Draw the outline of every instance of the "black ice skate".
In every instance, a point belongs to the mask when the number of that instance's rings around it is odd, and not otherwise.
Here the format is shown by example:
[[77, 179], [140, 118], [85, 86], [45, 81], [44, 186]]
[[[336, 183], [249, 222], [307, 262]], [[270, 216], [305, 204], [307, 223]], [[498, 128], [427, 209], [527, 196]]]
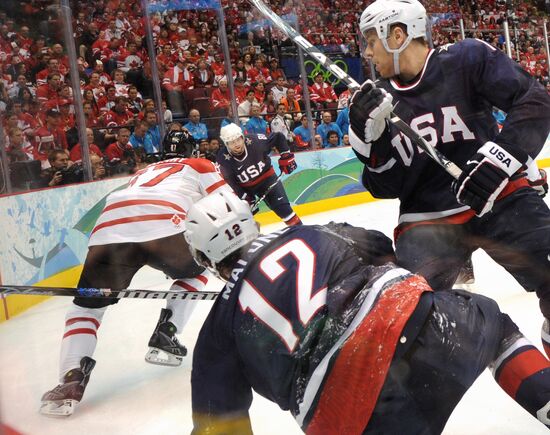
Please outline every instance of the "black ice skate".
[[153, 364], [169, 366], [179, 366], [183, 358], [187, 353], [185, 346], [181, 345], [175, 336], [176, 328], [174, 324], [168, 321], [172, 315], [172, 311], [168, 309], [162, 309], [160, 317], [154, 332], [149, 341], [149, 350], [145, 357], [146, 361]]
[[40, 413], [49, 416], [69, 416], [73, 414], [76, 404], [80, 402], [84, 393], [87, 384], [89, 380], [90, 374], [96, 363], [94, 359], [87, 357], [83, 357], [80, 362], [80, 369], [73, 369], [66, 373], [63, 379], [63, 383], [58, 385], [52, 390], [45, 393], [42, 397], [41, 402]]

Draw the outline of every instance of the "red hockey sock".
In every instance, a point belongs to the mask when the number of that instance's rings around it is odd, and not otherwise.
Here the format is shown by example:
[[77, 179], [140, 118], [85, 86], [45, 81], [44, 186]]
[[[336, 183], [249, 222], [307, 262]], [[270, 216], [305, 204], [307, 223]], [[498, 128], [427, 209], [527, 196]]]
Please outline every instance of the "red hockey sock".
[[550, 407], [550, 361], [523, 336], [504, 351], [495, 362], [493, 374], [498, 384], [520, 405], [544, 424], [550, 427], [549, 411]]

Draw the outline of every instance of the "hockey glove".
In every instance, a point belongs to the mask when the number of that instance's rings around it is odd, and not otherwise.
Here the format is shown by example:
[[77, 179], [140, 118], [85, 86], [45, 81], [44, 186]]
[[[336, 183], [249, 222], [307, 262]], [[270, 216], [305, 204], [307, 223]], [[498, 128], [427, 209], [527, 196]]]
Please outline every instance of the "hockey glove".
[[[383, 89], [377, 88], [372, 82], [367, 81], [353, 95], [350, 102], [350, 109], [349, 113], [350, 125], [353, 134], [350, 137], [350, 142], [355, 150], [366, 157], [370, 157], [370, 144], [380, 138], [387, 127], [387, 121], [393, 108], [392, 102], [393, 96]], [[357, 140], [351, 140], [354, 135]]]
[[297, 167], [297, 165], [295, 161], [294, 154], [290, 152], [285, 152], [281, 154], [281, 155], [278, 162], [279, 166], [280, 169], [283, 173], [288, 174], [292, 173]]
[[501, 146], [493, 142], [486, 142], [467, 162], [460, 177], [453, 182], [453, 190], [459, 203], [470, 206], [478, 216], [482, 216], [491, 210], [495, 201], [507, 184], [512, 176], [520, 170], [528, 158], [527, 154], [517, 149], [508, 151]]
[[539, 195], [539, 196], [544, 197], [548, 192], [549, 188], [546, 171], [542, 169], [539, 169], [539, 172], [540, 178], [533, 180], [530, 178], [528, 178], [529, 185], [536, 190]]

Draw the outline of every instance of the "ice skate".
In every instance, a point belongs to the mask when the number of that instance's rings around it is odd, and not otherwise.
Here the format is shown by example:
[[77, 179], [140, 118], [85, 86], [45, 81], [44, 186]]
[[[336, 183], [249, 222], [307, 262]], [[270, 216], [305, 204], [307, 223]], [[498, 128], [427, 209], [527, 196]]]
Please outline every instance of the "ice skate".
[[89, 380], [90, 374], [96, 363], [94, 359], [87, 357], [83, 357], [80, 363], [81, 369], [73, 369], [66, 373], [63, 379], [63, 383], [57, 386], [43, 395], [41, 401], [40, 413], [44, 415], [57, 417], [63, 417], [72, 415], [76, 406], [81, 400], [87, 384]]
[[149, 350], [144, 359], [151, 364], [170, 366], [179, 366], [187, 352], [185, 346], [181, 345], [175, 335], [176, 331], [175, 325], [169, 320], [172, 315], [172, 311], [168, 309], [162, 309], [160, 317], [154, 332], [149, 341]]

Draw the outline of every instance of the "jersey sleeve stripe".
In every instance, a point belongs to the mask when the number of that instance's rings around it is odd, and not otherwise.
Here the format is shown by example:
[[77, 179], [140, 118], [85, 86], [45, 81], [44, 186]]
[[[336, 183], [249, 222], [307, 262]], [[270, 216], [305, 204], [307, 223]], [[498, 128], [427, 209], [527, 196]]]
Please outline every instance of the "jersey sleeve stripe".
[[116, 219], [102, 223], [98, 225], [93, 229], [92, 234], [104, 228], [128, 223], [137, 222], [149, 221], [156, 220], [170, 220], [176, 215], [183, 220], [185, 219], [186, 215], [185, 213], [179, 213], [175, 214], [158, 214], [138, 216], [123, 218]]
[[206, 187], [206, 191], [209, 195], [211, 193], [220, 187], [226, 184], [224, 179], [221, 180], [211, 185], [207, 188]]
[[184, 209], [175, 203], [163, 200], [145, 199], [141, 200], [129, 200], [117, 202], [109, 205], [104, 209], [102, 213], [113, 210], [118, 208], [131, 206], [138, 205], [152, 205], [165, 206], [176, 210], [182, 213], [187, 213]]

